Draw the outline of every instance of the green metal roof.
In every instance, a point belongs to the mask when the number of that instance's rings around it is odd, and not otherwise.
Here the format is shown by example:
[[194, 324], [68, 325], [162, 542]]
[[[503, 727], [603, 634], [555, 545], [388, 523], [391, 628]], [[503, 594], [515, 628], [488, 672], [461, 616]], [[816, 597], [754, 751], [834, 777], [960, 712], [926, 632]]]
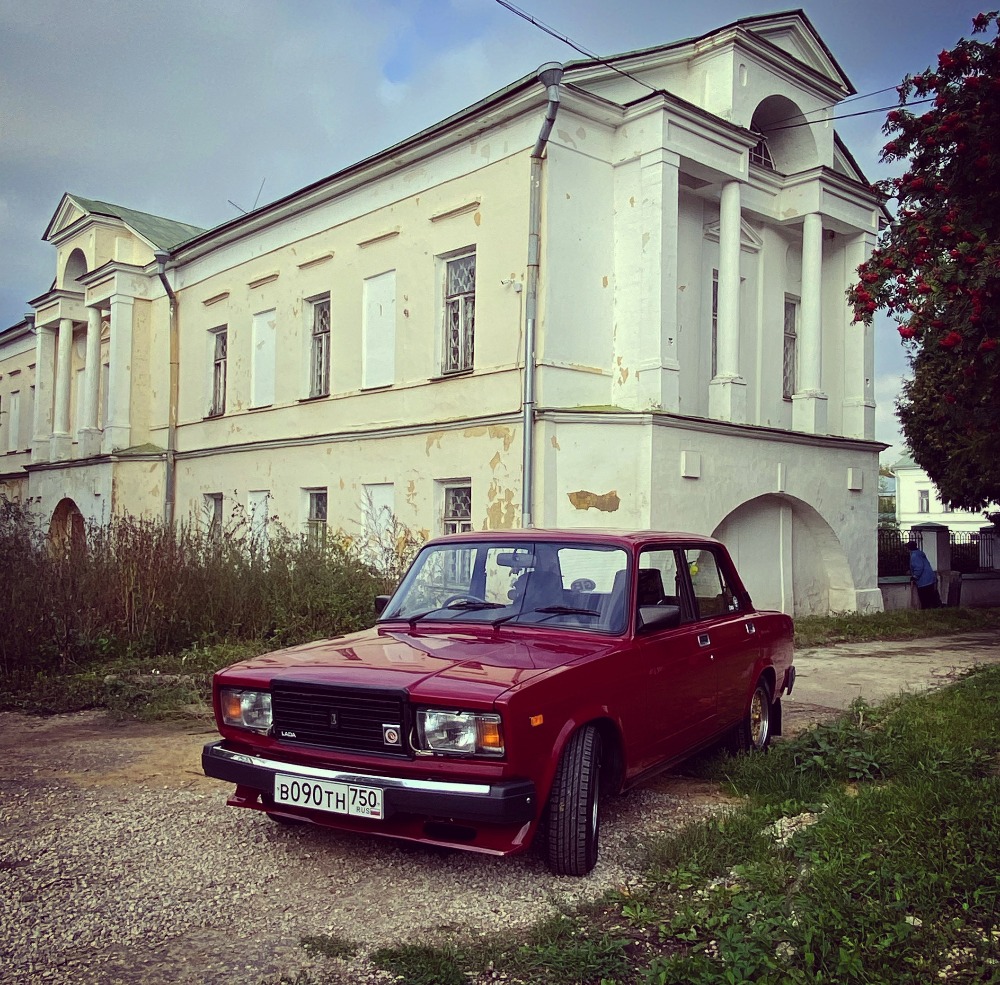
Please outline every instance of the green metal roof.
[[88, 213], [118, 218], [124, 222], [155, 247], [169, 250], [188, 239], [205, 232], [203, 228], [100, 201], [92, 200], [69, 193], [68, 198], [82, 210]]

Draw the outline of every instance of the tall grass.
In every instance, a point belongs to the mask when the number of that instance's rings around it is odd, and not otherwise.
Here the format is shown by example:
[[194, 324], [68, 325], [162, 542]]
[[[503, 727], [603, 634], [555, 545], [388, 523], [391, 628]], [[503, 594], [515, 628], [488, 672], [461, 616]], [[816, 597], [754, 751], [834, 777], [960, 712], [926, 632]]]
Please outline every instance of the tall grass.
[[140, 658], [223, 641], [262, 640], [275, 647], [358, 630], [373, 622], [373, 597], [386, 587], [385, 573], [370, 563], [368, 546], [346, 537], [309, 538], [293, 534], [270, 521], [266, 545], [254, 535], [244, 517], [236, 514], [224, 530], [212, 532], [194, 518], [171, 530], [158, 521], [125, 515], [102, 525], [89, 524], [85, 544], [59, 545], [50, 540], [29, 508], [0, 499], [0, 684], [14, 687], [43, 673], [76, 671], [124, 655]]

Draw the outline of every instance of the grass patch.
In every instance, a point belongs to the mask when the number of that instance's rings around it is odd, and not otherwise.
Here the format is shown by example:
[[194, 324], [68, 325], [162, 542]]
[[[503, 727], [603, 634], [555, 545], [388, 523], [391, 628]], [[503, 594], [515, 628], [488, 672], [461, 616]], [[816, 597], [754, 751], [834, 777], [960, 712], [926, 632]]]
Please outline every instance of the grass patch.
[[1000, 609], [941, 608], [934, 610], [911, 610], [907, 609], [870, 613], [844, 613], [828, 616], [811, 616], [795, 619], [795, 647], [810, 647], [830, 645], [842, 642], [864, 642], [904, 640], [969, 631], [1000, 630]]
[[105, 709], [112, 718], [150, 721], [176, 718], [211, 717], [211, 679], [216, 670], [270, 649], [263, 642], [223, 643], [186, 649], [176, 654], [159, 657], [117, 658], [77, 672], [39, 672], [33, 677], [0, 692], [0, 710], [16, 710], [31, 714], [60, 714], [96, 708]]

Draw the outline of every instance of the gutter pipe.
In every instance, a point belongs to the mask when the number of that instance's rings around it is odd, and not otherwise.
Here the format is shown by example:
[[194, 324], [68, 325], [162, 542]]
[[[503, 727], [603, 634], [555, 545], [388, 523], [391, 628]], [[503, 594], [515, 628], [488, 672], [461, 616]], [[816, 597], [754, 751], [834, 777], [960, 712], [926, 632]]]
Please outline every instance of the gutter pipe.
[[157, 264], [157, 273], [169, 300], [169, 361], [168, 416], [164, 511], [164, 523], [169, 528], [173, 528], [175, 512], [176, 480], [176, 447], [178, 412], [179, 370], [179, 339], [177, 314], [178, 299], [166, 277], [165, 270], [167, 261], [171, 258], [169, 251], [158, 250], [153, 253]]
[[529, 230], [525, 301], [525, 340], [522, 412], [523, 416], [522, 503], [522, 526], [530, 529], [533, 525], [532, 508], [534, 480], [533, 467], [533, 441], [535, 398], [535, 350], [538, 286], [540, 259], [541, 192], [542, 159], [559, 109], [560, 97], [559, 86], [564, 70], [562, 64], [549, 61], [538, 68], [537, 77], [546, 88], [548, 97], [545, 119], [531, 154], [530, 165]]

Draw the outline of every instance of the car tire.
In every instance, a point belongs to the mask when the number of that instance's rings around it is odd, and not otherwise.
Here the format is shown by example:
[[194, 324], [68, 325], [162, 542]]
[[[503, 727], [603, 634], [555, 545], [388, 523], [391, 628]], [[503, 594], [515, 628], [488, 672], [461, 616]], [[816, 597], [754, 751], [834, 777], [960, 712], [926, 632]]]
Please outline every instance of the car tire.
[[552, 871], [561, 875], [583, 876], [593, 869], [598, 858], [601, 756], [601, 735], [595, 726], [588, 724], [573, 734], [564, 749], [558, 765], [548, 803], [547, 842], [548, 864]]
[[767, 751], [771, 739], [771, 716], [772, 708], [770, 687], [763, 677], [757, 681], [743, 718], [734, 731], [732, 749], [733, 753], [746, 752], [751, 753]]

